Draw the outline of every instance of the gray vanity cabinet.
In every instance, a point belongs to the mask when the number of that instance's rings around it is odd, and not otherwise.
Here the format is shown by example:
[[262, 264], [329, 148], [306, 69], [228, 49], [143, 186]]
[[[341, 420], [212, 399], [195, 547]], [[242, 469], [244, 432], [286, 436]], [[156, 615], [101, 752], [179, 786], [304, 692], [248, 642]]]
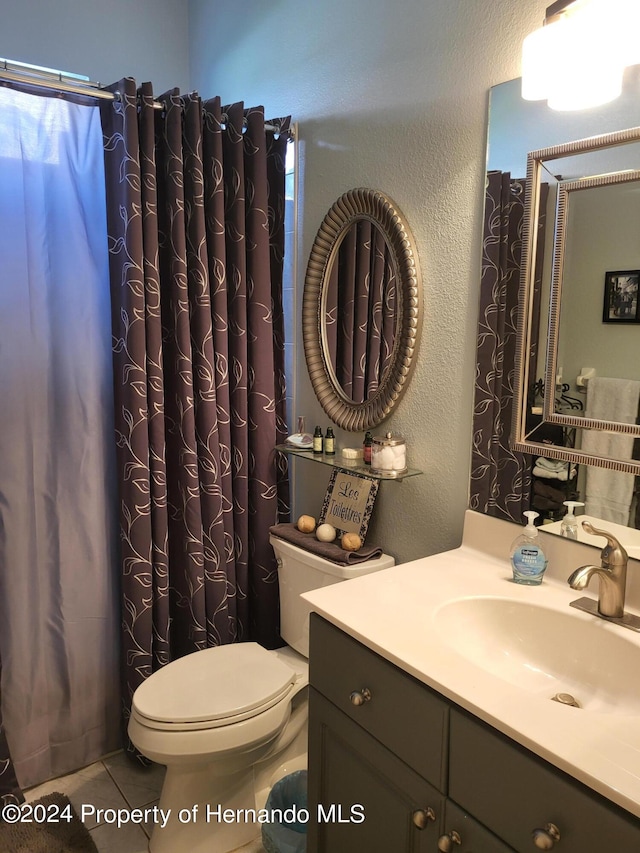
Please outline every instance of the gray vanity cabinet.
[[[318, 616], [312, 613], [310, 638], [309, 797], [308, 853], [350, 853], [360, 849], [372, 853], [525, 853], [539, 849], [557, 849], [566, 853], [602, 853], [606, 851], [640, 851], [640, 821], [464, 711]], [[553, 838], [557, 828], [561, 839]]]
[[445, 808], [441, 831], [438, 836], [439, 844], [431, 850], [435, 850], [456, 853], [513, 853], [513, 849], [505, 844], [451, 800], [447, 799], [445, 803]]
[[[443, 747], [447, 737], [448, 711], [445, 703], [434, 693], [332, 625], [313, 614], [310, 639], [309, 766], [309, 801], [312, 805], [308, 837], [308, 853], [350, 853], [361, 850], [373, 853], [427, 853], [435, 852], [444, 799], [441, 793], [446, 765], [446, 756]], [[317, 820], [316, 803], [326, 810], [340, 806], [345, 817], [355, 804], [363, 807], [365, 819], [360, 824]]]
[[446, 778], [448, 727], [448, 704], [438, 695], [316, 614], [312, 614], [310, 633], [310, 684], [323, 696], [436, 788], [443, 791]]
[[[640, 851], [640, 821], [542, 760], [464, 712], [452, 709], [450, 720], [449, 796], [461, 803], [480, 821], [519, 851], [535, 850], [531, 835], [535, 830], [544, 844], [548, 824], [555, 826], [561, 835], [556, 845], [559, 853], [602, 853], [606, 851]], [[567, 712], [581, 713], [567, 707]]]
[[[511, 853], [510, 849], [452, 803], [446, 803], [449, 706], [443, 698], [324, 620], [312, 614], [310, 638], [309, 763], [309, 798], [308, 853], [351, 853], [362, 850], [371, 853], [437, 853], [442, 834], [454, 829], [464, 843], [451, 842], [457, 853]], [[453, 822], [445, 822], [445, 809]]]
[[316, 691], [310, 690], [310, 719], [309, 767], [321, 766], [321, 773], [309, 775], [309, 799], [311, 815], [308, 827], [308, 853], [354, 853], [361, 850], [370, 853], [433, 853], [437, 848], [438, 827], [437, 816], [441, 814], [443, 797], [436, 789]]

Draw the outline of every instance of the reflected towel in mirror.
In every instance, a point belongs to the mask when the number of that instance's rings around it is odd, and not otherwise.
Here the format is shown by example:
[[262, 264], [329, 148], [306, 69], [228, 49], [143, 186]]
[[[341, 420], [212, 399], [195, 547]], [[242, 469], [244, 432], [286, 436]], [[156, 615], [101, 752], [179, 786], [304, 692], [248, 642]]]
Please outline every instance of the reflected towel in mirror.
[[[635, 475], [588, 465], [586, 478], [585, 499], [585, 513], [607, 521], [611, 521], [628, 526]], [[588, 383], [585, 417], [632, 424], [637, 422], [640, 397], [640, 381], [594, 376]], [[634, 436], [597, 430], [583, 430], [581, 450], [615, 460], [632, 459]]]
[[533, 471], [533, 476], [549, 479], [557, 479], [563, 481], [574, 478], [576, 473], [576, 468], [575, 464], [560, 460], [551, 460], [544, 457], [537, 457]]

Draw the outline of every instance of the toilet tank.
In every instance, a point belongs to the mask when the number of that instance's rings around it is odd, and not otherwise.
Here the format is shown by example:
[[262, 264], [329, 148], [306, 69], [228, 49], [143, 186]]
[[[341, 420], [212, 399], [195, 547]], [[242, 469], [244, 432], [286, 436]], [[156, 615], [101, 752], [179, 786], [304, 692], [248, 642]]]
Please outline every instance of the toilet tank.
[[303, 593], [392, 567], [395, 563], [394, 558], [385, 554], [377, 558], [350, 565], [342, 565], [328, 560], [312, 552], [303, 549], [283, 539], [270, 535], [270, 542], [277, 558], [280, 599], [280, 633], [284, 641], [291, 647], [307, 658], [309, 654], [309, 615], [311, 611], [311, 605], [299, 597]]

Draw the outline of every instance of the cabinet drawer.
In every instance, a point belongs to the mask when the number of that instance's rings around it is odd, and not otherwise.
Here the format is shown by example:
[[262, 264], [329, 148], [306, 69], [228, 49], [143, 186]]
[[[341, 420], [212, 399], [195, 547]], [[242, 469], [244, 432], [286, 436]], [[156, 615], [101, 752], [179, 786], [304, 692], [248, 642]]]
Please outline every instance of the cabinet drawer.
[[518, 851], [534, 850], [531, 832], [552, 822], [560, 832], [559, 849], [566, 853], [601, 853], [612, 850], [640, 850], [640, 820], [621, 809], [533, 754], [481, 723], [460, 712], [452, 710], [450, 724], [449, 796], [497, 835]]
[[[310, 629], [310, 683], [331, 702], [440, 790], [446, 790], [446, 750], [448, 723], [448, 707], [444, 701], [428, 688], [317, 615], [312, 613]], [[351, 695], [367, 689], [371, 698], [358, 705], [352, 702]]]

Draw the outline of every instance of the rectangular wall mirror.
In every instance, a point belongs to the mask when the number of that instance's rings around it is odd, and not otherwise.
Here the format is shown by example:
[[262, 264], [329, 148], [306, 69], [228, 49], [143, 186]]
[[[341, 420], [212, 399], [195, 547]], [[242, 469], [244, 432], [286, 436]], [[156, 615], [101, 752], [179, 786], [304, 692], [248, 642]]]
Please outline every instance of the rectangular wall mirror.
[[[533, 151], [528, 154], [522, 257], [522, 271], [516, 356], [516, 396], [512, 434], [514, 450], [640, 474], [640, 461], [633, 459], [633, 436], [640, 435], [638, 420], [638, 394], [640, 390], [640, 325], [638, 321], [638, 278], [640, 274], [640, 161], [640, 128], [632, 128]], [[544, 247], [537, 241], [543, 187], [547, 188], [545, 215], [553, 227]], [[549, 441], [549, 423], [571, 430], [571, 441]], [[535, 287], [535, 268], [541, 264], [547, 271], [539, 297]], [[568, 401], [577, 400], [584, 389], [586, 406], [578, 411]], [[627, 440], [613, 440], [612, 435], [628, 436]], [[530, 417], [542, 408], [540, 420]], [[546, 303], [542, 312], [535, 300]], [[531, 357], [532, 349], [540, 355]]]
[[[470, 508], [521, 523], [524, 510], [536, 509], [550, 532], [559, 532], [564, 500], [586, 501], [595, 477], [605, 474], [610, 492], [624, 491], [626, 496], [616, 519], [636, 537], [640, 556], [640, 528], [640, 432], [634, 416], [628, 424], [621, 418], [589, 414], [590, 392], [604, 379], [640, 383], [640, 331], [638, 297], [640, 278], [640, 144], [632, 130], [640, 127], [640, 65], [627, 70], [621, 98], [601, 107], [578, 112], [556, 112], [543, 102], [523, 101], [519, 78], [496, 86], [490, 92], [485, 206], [470, 495]], [[535, 185], [537, 206], [527, 231], [525, 209], [528, 163], [536, 167]], [[524, 267], [528, 296], [518, 323], [518, 294]], [[580, 511], [608, 520], [612, 517], [588, 505]], [[549, 462], [550, 478], [540, 477], [539, 460]], [[580, 141], [609, 136], [603, 147]]]

